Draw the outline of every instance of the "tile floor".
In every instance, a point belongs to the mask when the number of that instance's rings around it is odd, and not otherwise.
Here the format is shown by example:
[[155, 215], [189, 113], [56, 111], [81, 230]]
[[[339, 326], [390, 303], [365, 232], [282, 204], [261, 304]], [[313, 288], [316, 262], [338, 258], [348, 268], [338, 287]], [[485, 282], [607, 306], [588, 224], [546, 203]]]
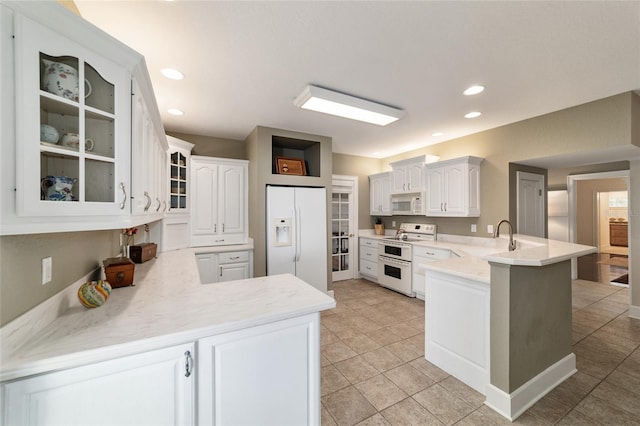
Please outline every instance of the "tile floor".
[[[502, 425], [511, 423], [484, 405], [484, 396], [428, 362], [424, 358], [424, 302], [403, 296], [365, 280], [350, 280], [334, 283], [337, 308], [321, 313], [321, 384], [323, 425]], [[577, 279], [573, 284], [573, 336], [578, 372], [544, 397], [513, 423], [529, 425], [640, 425], [640, 321], [626, 317], [629, 298], [629, 289]]]

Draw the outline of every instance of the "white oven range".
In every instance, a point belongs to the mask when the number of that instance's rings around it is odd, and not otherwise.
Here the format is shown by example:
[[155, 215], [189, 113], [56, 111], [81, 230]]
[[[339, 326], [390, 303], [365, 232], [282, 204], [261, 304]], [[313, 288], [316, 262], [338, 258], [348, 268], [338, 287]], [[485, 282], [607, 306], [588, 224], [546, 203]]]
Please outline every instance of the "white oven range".
[[401, 293], [411, 297], [416, 296], [412, 289], [412, 246], [411, 241], [436, 240], [436, 225], [428, 224], [421, 224], [403, 223], [398, 230], [395, 238], [386, 238], [381, 240], [378, 244], [378, 281], [380, 285]]

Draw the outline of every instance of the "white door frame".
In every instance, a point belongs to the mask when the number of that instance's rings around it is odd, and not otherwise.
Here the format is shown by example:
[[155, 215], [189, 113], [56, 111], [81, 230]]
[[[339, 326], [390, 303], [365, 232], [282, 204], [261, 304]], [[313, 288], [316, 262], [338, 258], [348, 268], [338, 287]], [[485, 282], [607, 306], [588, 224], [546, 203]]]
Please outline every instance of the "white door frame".
[[[629, 190], [630, 180], [630, 170], [620, 170], [618, 171], [604, 172], [576, 175], [571, 175], [567, 176], [567, 186], [569, 205], [569, 242], [576, 243], [577, 235], [577, 182], [583, 180], [590, 180], [616, 178], [625, 178], [630, 198], [631, 194]], [[572, 279], [577, 279], [577, 262], [574, 257], [572, 260]], [[631, 222], [629, 222], [629, 236], [631, 233]]]
[[[333, 186], [351, 187], [352, 200], [351, 204], [352, 210], [352, 216], [351, 216], [353, 228], [350, 233], [349, 240], [349, 259], [350, 271], [352, 271], [352, 279], [357, 278], [358, 272], [358, 265], [357, 265], [359, 257], [358, 248], [359, 248], [358, 241], [358, 206], [359, 202], [358, 191], [358, 176], [340, 175], [332, 175], [332, 194], [333, 192]], [[327, 249], [331, 250], [331, 245], [329, 245]], [[328, 232], [331, 233], [331, 229], [329, 228]]]
[[522, 180], [534, 180], [541, 183], [541, 201], [536, 213], [538, 215], [539, 223], [541, 227], [540, 231], [540, 235], [534, 235], [541, 238], [546, 238], [544, 231], [545, 227], [544, 225], [547, 220], [544, 209], [546, 197], [546, 187], [545, 176], [542, 174], [520, 171], [516, 171], [516, 210], [517, 224], [516, 228], [518, 233], [522, 233], [521, 229], [522, 229], [520, 221], [521, 206], [520, 182]]

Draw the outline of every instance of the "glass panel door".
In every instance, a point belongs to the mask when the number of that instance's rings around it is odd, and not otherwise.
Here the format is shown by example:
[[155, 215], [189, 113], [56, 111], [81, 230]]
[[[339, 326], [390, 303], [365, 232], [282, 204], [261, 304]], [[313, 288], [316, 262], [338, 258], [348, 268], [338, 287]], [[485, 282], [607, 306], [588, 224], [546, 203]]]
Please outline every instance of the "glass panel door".
[[355, 270], [354, 259], [356, 259], [352, 249], [354, 233], [353, 230], [353, 209], [352, 200], [353, 194], [346, 189], [341, 187], [333, 186], [331, 211], [331, 247], [332, 269], [332, 280], [335, 281], [355, 278]]

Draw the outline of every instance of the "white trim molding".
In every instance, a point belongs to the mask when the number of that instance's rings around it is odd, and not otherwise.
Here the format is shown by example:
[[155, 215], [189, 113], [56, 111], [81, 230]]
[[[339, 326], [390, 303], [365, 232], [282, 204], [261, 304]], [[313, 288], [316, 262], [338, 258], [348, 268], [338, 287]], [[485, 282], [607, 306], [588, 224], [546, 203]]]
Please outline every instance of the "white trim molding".
[[628, 315], [629, 317], [637, 319], [640, 319], [640, 306], [629, 305]]
[[485, 404], [509, 420], [513, 421], [548, 393], [565, 380], [577, 372], [575, 355], [571, 353], [543, 371], [511, 393], [508, 394], [490, 383], [486, 389], [486, 399]]

